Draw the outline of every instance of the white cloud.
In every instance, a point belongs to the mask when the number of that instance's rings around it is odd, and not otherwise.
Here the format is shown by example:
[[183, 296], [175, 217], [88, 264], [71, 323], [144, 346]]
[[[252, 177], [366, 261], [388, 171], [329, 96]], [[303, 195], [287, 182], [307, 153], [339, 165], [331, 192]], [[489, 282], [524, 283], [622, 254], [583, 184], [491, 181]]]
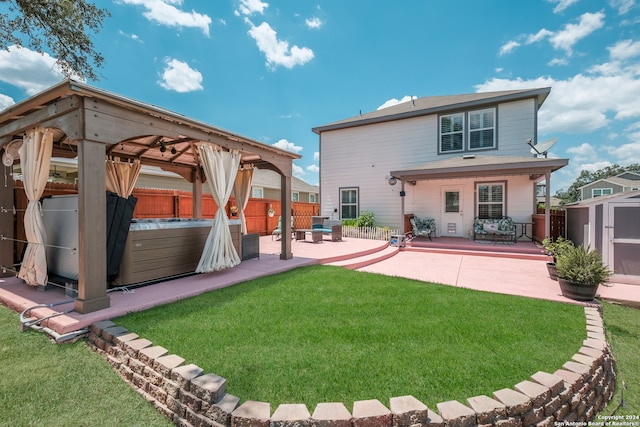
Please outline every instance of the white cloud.
[[635, 2], [635, 0], [609, 0], [609, 3], [612, 8], [617, 9], [619, 14], [622, 15], [626, 14], [634, 6]]
[[305, 173], [303, 168], [298, 165], [294, 163], [292, 163], [292, 175], [296, 177], [301, 179], [304, 177]]
[[9, 96], [2, 94], [0, 94], [0, 111], [5, 109], [16, 103], [15, 102], [14, 99]]
[[640, 133], [636, 133], [629, 136], [635, 140], [635, 142], [624, 144], [617, 146], [607, 146], [603, 148], [614, 157], [616, 163], [623, 165], [636, 163], [640, 163]]
[[323, 23], [319, 18], [315, 17], [314, 18], [308, 19], [305, 20], [305, 22], [308, 27], [312, 29], [316, 29], [320, 28], [323, 24]]
[[575, 157], [572, 159], [580, 162], [593, 161], [598, 160], [598, 155], [595, 148], [591, 144], [587, 143], [583, 143], [579, 146], [575, 147], [571, 147], [567, 149], [567, 153], [571, 154]]
[[314, 152], [313, 157], [314, 161], [319, 161], [320, 157], [320, 153], [318, 152]]
[[556, 33], [549, 38], [554, 48], [563, 50], [569, 55], [571, 55], [573, 47], [577, 42], [604, 26], [605, 13], [601, 12], [595, 13], [586, 13], [580, 16], [579, 24], [567, 24], [563, 30]]
[[299, 153], [304, 148], [301, 146], [297, 146], [293, 143], [288, 141], [285, 139], [280, 139], [280, 140], [273, 144], [272, 145], [278, 148], [288, 151], [296, 153]]
[[270, 5], [259, 0], [240, 0], [239, 10], [238, 8], [237, 14], [241, 14], [247, 16], [251, 15], [255, 13], [263, 14], [265, 9]]
[[580, 0], [546, 0], [552, 3], [557, 3], [556, 7], [553, 10], [554, 13], [558, 13], [563, 11], [569, 7], [570, 6], [578, 2]]
[[514, 50], [516, 48], [520, 46], [520, 43], [516, 41], [509, 41], [499, 48], [499, 56], [502, 56], [508, 54]]
[[264, 53], [266, 57], [266, 64], [268, 68], [273, 69], [280, 65], [290, 69], [297, 65], [302, 65], [314, 58], [314, 54], [311, 49], [304, 47], [293, 46], [289, 49], [289, 42], [278, 40], [276, 32], [272, 29], [268, 23], [264, 22], [258, 26], [254, 26], [247, 18], [246, 21], [251, 27], [248, 33], [255, 41], [260, 51]]
[[56, 64], [56, 59], [46, 53], [42, 54], [26, 48], [22, 48], [12, 45], [6, 50], [0, 50], [0, 80], [22, 89], [29, 95], [33, 95], [46, 89], [64, 79], [64, 74], [60, 72], [59, 68]]
[[306, 170], [312, 173], [317, 173], [319, 172], [319, 168], [318, 165], [314, 164], [307, 166]]
[[187, 63], [178, 60], [176, 59], [168, 58], [164, 60], [166, 65], [162, 75], [162, 79], [158, 82], [160, 86], [168, 90], [171, 90], [182, 93], [199, 90], [203, 90], [202, 82], [203, 80], [202, 74], [198, 71], [189, 67]]
[[162, 25], [173, 27], [187, 27], [198, 28], [207, 36], [209, 36], [209, 26], [211, 22], [211, 18], [206, 15], [198, 13], [193, 10], [189, 12], [182, 11], [175, 6], [182, 6], [182, 0], [120, 0], [120, 2], [126, 4], [143, 6], [146, 10], [142, 15], [147, 19]]
[[608, 48], [610, 54], [611, 60], [626, 60], [631, 58], [640, 56], [640, 41], [635, 41], [629, 39], [625, 40], [622, 40], [616, 43], [615, 45]]
[[409, 95], [405, 96], [401, 99], [400, 100], [393, 98], [384, 102], [383, 104], [376, 109], [377, 110], [390, 107], [402, 103], [408, 102], [414, 99], [417, 99], [417, 96], [407, 96]]

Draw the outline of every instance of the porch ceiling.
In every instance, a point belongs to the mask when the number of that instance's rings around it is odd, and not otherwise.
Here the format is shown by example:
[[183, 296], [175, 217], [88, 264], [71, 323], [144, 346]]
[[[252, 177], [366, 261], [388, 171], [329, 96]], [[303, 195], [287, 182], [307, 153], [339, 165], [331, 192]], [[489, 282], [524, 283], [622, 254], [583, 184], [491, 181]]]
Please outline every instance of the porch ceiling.
[[569, 159], [523, 157], [465, 155], [444, 160], [432, 162], [401, 170], [390, 171], [390, 175], [404, 181], [411, 181], [458, 178], [483, 177], [510, 175], [529, 175], [531, 180], [536, 180], [567, 165]]
[[[197, 146], [204, 142], [214, 144], [226, 151], [237, 149], [241, 154], [241, 164], [252, 164], [260, 168], [271, 169], [287, 174], [291, 161], [301, 157], [296, 154], [267, 145], [158, 107], [137, 101], [70, 80], [66, 80], [41, 93], [8, 108], [0, 113], [0, 148], [15, 139], [20, 139], [28, 128], [39, 125], [53, 129], [54, 135], [53, 157], [75, 158], [78, 152], [78, 143], [86, 139], [105, 143], [107, 155], [128, 159], [139, 159], [142, 163], [178, 173], [189, 179], [193, 171], [201, 167]], [[79, 129], [70, 117], [73, 114], [81, 115], [82, 119], [76, 119], [84, 129]]]

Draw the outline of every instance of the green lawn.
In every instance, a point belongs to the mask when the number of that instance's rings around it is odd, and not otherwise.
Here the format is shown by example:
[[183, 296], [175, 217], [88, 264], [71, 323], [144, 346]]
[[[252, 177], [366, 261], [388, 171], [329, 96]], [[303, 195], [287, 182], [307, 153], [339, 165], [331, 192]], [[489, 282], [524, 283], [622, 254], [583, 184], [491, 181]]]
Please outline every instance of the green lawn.
[[[617, 392], [603, 413], [608, 414], [618, 407], [614, 414], [640, 416], [640, 310], [603, 302], [603, 317], [607, 339], [610, 344], [616, 362], [617, 380]], [[635, 419], [636, 425], [639, 420]]]
[[[349, 407], [354, 400], [377, 398], [387, 405], [389, 397], [412, 394], [434, 409], [437, 402], [453, 399], [465, 402], [468, 397], [515, 385], [538, 370], [555, 371], [578, 350], [585, 335], [582, 307], [490, 294], [320, 266], [272, 276], [118, 319], [119, 323], [205, 369], [228, 378], [228, 391], [246, 399], [270, 401], [274, 410], [277, 403], [291, 402], [306, 403], [311, 412], [318, 401], [343, 401]], [[113, 372], [102, 356], [89, 349], [85, 342], [55, 346], [44, 334], [33, 332], [20, 333], [18, 315], [0, 305], [0, 426], [167, 426], [172, 425]], [[605, 327], [617, 361], [618, 392], [603, 414], [636, 415], [640, 413], [640, 310], [603, 303]]]
[[115, 374], [104, 358], [90, 349], [85, 341], [62, 345], [53, 344], [44, 334], [33, 331], [19, 333], [19, 316], [0, 304], [0, 393], [0, 426], [51, 426], [168, 426], [173, 425], [141, 396]]
[[140, 313], [133, 313], [114, 321], [204, 369], [227, 378], [227, 391], [245, 400], [268, 401], [274, 408], [281, 403], [305, 403], [312, 410], [318, 402], [342, 401], [349, 407], [355, 401], [375, 398], [387, 403], [390, 397], [411, 394], [433, 408], [440, 402], [453, 399], [466, 403], [466, 398], [513, 386], [539, 370], [554, 372], [575, 354], [586, 337], [584, 309], [578, 306], [468, 290], [326, 266], [311, 266], [248, 282]]

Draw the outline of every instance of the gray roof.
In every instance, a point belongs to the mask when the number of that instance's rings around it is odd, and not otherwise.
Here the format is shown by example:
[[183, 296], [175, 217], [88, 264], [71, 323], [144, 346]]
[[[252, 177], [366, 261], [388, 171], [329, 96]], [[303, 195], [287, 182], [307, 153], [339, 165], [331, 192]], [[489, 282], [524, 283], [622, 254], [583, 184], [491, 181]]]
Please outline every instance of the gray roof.
[[507, 102], [530, 98], [537, 98], [539, 109], [551, 91], [550, 87], [545, 88], [488, 92], [456, 95], [423, 97], [411, 101], [400, 103], [396, 105], [313, 128], [312, 131], [319, 134], [326, 131], [409, 118], [468, 108], [477, 108], [502, 102]]
[[631, 179], [623, 178], [619, 175], [639, 175], [633, 172], [624, 172], [615, 176], [604, 178], [594, 181], [579, 187], [579, 190], [589, 186], [592, 186], [597, 183], [602, 182], [607, 182], [619, 185], [624, 187], [628, 187], [632, 188], [640, 186], [640, 181], [637, 179]]
[[409, 181], [429, 179], [437, 179], [459, 177], [486, 176], [494, 176], [516, 174], [520, 175], [527, 174], [539, 176], [548, 172], [550, 173], [567, 165], [568, 159], [547, 158], [504, 156], [494, 156], [464, 155], [410, 167], [402, 170], [391, 171], [390, 174], [402, 180]]

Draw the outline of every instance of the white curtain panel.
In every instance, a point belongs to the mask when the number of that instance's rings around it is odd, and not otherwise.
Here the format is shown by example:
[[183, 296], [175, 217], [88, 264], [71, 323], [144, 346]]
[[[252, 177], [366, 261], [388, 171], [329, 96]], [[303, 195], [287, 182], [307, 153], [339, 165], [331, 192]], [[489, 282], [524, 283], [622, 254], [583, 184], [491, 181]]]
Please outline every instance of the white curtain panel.
[[24, 221], [25, 232], [28, 243], [18, 276], [28, 284], [36, 286], [47, 284], [47, 267], [45, 247], [46, 237], [42, 217], [41, 205], [39, 201], [44, 191], [49, 175], [53, 143], [53, 133], [48, 129], [37, 127], [26, 132], [23, 143], [19, 151], [25, 192], [29, 201], [25, 212]]
[[196, 269], [198, 273], [211, 272], [233, 267], [240, 264], [241, 260], [233, 244], [229, 227], [229, 223], [224, 209], [230, 197], [240, 162], [241, 156], [237, 150], [226, 152], [219, 150], [208, 144], [202, 143], [199, 147], [199, 153], [210, 191], [218, 208], [200, 260]]
[[241, 222], [242, 232], [243, 234], [247, 234], [246, 218], [245, 219], [244, 210], [248, 203], [251, 193], [252, 178], [254, 170], [253, 166], [239, 169], [233, 187], [233, 193], [239, 206], [240, 215], [239, 216]]
[[140, 161], [136, 159], [132, 163], [119, 161], [119, 157], [106, 161], [106, 190], [118, 194], [119, 197], [127, 199], [131, 195], [135, 187], [136, 182], [140, 174], [141, 166]]

